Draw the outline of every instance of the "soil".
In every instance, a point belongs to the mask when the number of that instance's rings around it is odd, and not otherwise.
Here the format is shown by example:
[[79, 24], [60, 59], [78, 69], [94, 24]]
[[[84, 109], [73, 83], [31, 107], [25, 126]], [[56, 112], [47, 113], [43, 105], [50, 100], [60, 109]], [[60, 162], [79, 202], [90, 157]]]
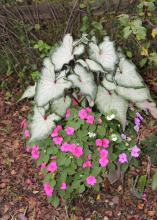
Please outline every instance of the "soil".
[[[109, 185], [108, 181], [104, 180], [104, 184], [100, 193], [89, 191], [71, 203], [67, 211], [63, 205], [56, 209], [51, 206], [47, 201], [47, 199], [42, 189], [42, 176], [39, 171], [34, 162], [30, 157], [29, 153], [26, 152], [26, 146], [22, 139], [22, 130], [20, 126], [21, 120], [26, 116], [30, 109], [30, 104], [25, 102], [17, 104], [13, 97], [7, 101], [3, 91], [0, 94], [0, 170], [0, 220], [56, 220], [54, 219], [62, 220], [67, 219], [84, 220], [102, 220], [157, 220], [157, 191], [152, 191], [148, 185], [142, 199], [138, 199], [136, 195], [131, 190], [133, 186], [132, 182], [138, 175], [147, 174], [148, 168], [147, 158], [142, 162], [142, 166], [137, 169], [132, 168], [124, 179], [124, 181], [120, 181], [113, 185]], [[15, 90], [14, 93], [19, 92]]]

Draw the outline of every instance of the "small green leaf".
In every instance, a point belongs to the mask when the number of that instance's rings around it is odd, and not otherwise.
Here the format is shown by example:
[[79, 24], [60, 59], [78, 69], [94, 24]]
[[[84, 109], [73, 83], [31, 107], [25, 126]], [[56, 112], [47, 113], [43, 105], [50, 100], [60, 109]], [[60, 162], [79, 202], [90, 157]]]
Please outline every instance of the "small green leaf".
[[137, 186], [140, 193], [142, 194], [144, 191], [146, 184], [147, 180], [147, 176], [146, 175], [142, 175], [142, 177], [141, 175], [138, 182], [138, 186]]
[[56, 209], [58, 207], [59, 203], [59, 199], [56, 195], [52, 195], [51, 203]]
[[80, 184], [78, 191], [79, 189], [79, 193], [83, 193], [85, 191], [85, 187], [83, 183], [81, 186]]
[[155, 190], [157, 189], [157, 172], [155, 172], [154, 176], [153, 174], [152, 185], [152, 189]]
[[127, 165], [129, 164], [122, 164], [121, 166], [121, 170], [122, 172], [126, 172], [129, 166]]
[[130, 27], [131, 26], [128, 26], [124, 28], [123, 31], [123, 37], [126, 39], [131, 35], [132, 31]]

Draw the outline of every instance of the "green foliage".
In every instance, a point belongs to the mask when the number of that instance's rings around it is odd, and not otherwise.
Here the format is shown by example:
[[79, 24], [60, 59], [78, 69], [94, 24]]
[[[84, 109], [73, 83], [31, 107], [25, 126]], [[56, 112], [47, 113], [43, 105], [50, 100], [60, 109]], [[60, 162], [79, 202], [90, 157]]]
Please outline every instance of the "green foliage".
[[148, 154], [150, 156], [151, 160], [152, 163], [155, 164], [157, 163], [157, 136], [152, 134], [152, 135], [149, 136], [149, 137], [140, 143], [143, 145], [143, 149], [144, 153]]
[[[121, 130], [117, 121], [113, 119], [108, 121], [107, 116], [101, 115], [98, 111], [93, 111], [89, 108], [84, 108], [77, 106], [72, 106], [70, 109], [70, 115], [65, 119], [60, 122], [57, 126], [61, 126], [57, 133], [57, 136], [54, 136], [56, 127], [52, 132], [52, 137], [47, 137], [46, 139], [36, 142], [39, 147], [39, 154], [40, 156], [37, 160], [37, 166], [40, 166], [44, 162], [47, 167], [41, 168], [41, 172], [44, 176], [43, 183], [50, 183], [51, 187], [54, 190], [52, 196], [50, 196], [48, 200], [54, 207], [58, 207], [61, 198], [65, 200], [70, 200], [81, 194], [89, 188], [93, 188], [94, 190], [99, 191], [103, 180], [103, 175], [116, 168], [119, 154], [126, 152], [128, 158], [128, 162], [124, 164], [121, 164], [121, 170], [125, 173], [131, 164], [134, 165], [134, 161], [139, 160], [130, 156], [130, 150], [133, 146], [131, 141], [125, 140], [120, 137], [115, 141], [112, 140], [112, 134], [120, 134]], [[79, 116], [81, 110], [88, 110], [88, 115], [92, 115], [94, 118], [93, 124], [88, 123], [86, 119], [81, 119]], [[82, 153], [79, 155], [75, 154], [75, 151], [70, 148], [67, 151], [63, 146], [66, 142], [71, 147], [73, 146], [82, 148]], [[103, 150], [107, 153], [104, 157], [109, 161], [105, 166], [101, 164], [100, 159], [101, 157], [99, 152]], [[90, 175], [96, 177], [96, 182], [93, 186], [87, 183], [87, 179]], [[57, 169], [51, 172], [48, 168], [52, 161], [57, 163]], [[107, 140], [107, 144], [99, 146], [96, 142], [97, 139], [103, 139]], [[72, 135], [68, 135], [66, 130], [69, 126], [74, 128], [74, 132]], [[63, 137], [62, 144], [58, 144], [54, 141], [55, 137]], [[128, 138], [130, 134], [130, 125], [125, 131]], [[134, 141], [136, 137], [136, 133], [132, 132], [131, 137]], [[61, 184], [66, 182], [66, 189], [61, 189]], [[90, 162], [91, 165], [83, 166], [86, 161]], [[100, 133], [100, 129], [105, 132]], [[133, 117], [135, 117], [135, 113], [133, 113]], [[140, 185], [142, 188], [142, 183]]]
[[127, 10], [126, 8], [124, 13], [121, 13], [121, 11], [110, 11], [104, 12], [101, 17], [99, 14], [95, 17], [95, 12], [97, 15], [97, 10], [94, 8], [99, 8], [100, 11], [103, 11], [104, 1], [88, 1], [79, 5], [82, 9], [87, 11], [88, 15], [82, 18], [82, 24], [81, 31], [90, 33], [92, 36], [93, 32], [99, 39], [103, 36], [105, 32], [104, 30], [109, 30], [110, 34], [113, 38], [115, 40], [119, 42], [128, 57], [134, 57], [134, 59], [138, 65], [139, 68], [144, 68], [147, 64], [152, 68], [157, 68], [156, 50], [156, 46], [155, 41], [157, 37], [157, 17], [156, 19], [157, 4], [155, 0], [140, 0], [140, 1], [131, 5], [131, 10]]
[[36, 49], [38, 49], [41, 55], [41, 58], [44, 58], [46, 55], [47, 57], [47, 55], [50, 51], [51, 50], [51, 46], [50, 46], [46, 43], [41, 40], [40, 40], [36, 43], [35, 43], [33, 47]]
[[142, 194], [143, 195], [147, 182], [147, 177], [146, 175], [142, 175], [139, 177], [138, 175], [136, 178], [133, 185], [132, 190], [133, 193], [136, 197], [141, 198]]
[[141, 0], [140, 2], [135, 9], [136, 14], [125, 14], [119, 15], [118, 19], [121, 26], [122, 33], [123, 33], [122, 37], [127, 40], [126, 41], [126, 45], [131, 48], [131, 43], [134, 43], [136, 47], [137, 45], [139, 56], [141, 56], [139, 63], [139, 67], [143, 67], [147, 64], [155, 68], [157, 67], [157, 55], [154, 49], [154, 45], [153, 42], [155, 38], [156, 40], [156, 26], [157, 22], [156, 17], [156, 12], [157, 8], [156, 1], [149, 0], [147, 1]]
[[157, 172], [155, 172], [153, 176], [152, 183], [152, 189], [155, 190], [157, 189]]

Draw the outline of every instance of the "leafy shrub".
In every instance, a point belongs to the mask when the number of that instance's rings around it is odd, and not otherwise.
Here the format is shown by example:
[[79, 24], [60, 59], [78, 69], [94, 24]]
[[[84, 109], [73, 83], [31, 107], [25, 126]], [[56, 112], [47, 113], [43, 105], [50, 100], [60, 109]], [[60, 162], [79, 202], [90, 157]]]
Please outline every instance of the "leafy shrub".
[[[41, 171], [46, 174], [44, 181], [44, 189], [54, 206], [58, 205], [59, 201], [58, 197], [70, 198], [73, 192], [82, 193], [89, 186], [94, 186], [95, 189], [99, 189], [103, 174], [115, 169], [120, 162], [122, 171], [126, 171], [129, 165], [138, 165], [136, 158], [139, 156], [140, 149], [136, 144], [136, 134], [139, 130], [141, 122], [143, 118], [140, 113], [132, 114], [128, 110], [130, 100], [137, 106], [145, 109], [146, 107], [155, 117], [157, 111], [151, 98], [148, 90], [141, 77], [137, 72], [134, 64], [127, 60], [121, 52], [117, 52], [112, 41], [106, 36], [102, 43], [98, 43], [96, 38], [88, 39], [86, 34], [79, 39], [74, 41], [71, 35], [67, 33], [62, 42], [49, 57], [45, 58], [40, 78], [35, 86], [30, 86], [24, 93], [21, 99], [28, 97], [35, 97], [34, 115], [30, 117], [28, 129], [25, 130], [25, 137], [28, 138], [28, 144], [33, 147], [31, 150], [33, 159], [38, 159], [37, 164], [46, 167]], [[128, 127], [129, 140], [125, 134], [120, 135]], [[75, 103], [79, 103], [79, 106], [70, 108], [73, 99]]]
[[[50, 136], [45, 139], [36, 142], [37, 145], [31, 147], [32, 158], [37, 159], [37, 165], [40, 166], [41, 171], [44, 175], [43, 186], [50, 202], [56, 207], [59, 203], [59, 198], [67, 200], [71, 199], [84, 192], [88, 188], [92, 188], [95, 190], [99, 191], [104, 175], [110, 171], [116, 170], [118, 165], [124, 173], [130, 165], [138, 166], [138, 159], [140, 152], [140, 148], [135, 145], [135, 141], [137, 133], [134, 129], [134, 123], [129, 122], [125, 134], [121, 134], [120, 124], [114, 119], [115, 115], [112, 113], [107, 115], [106, 117], [88, 107], [84, 108], [78, 106], [74, 106], [67, 109], [66, 116], [52, 131]], [[134, 113], [130, 114], [131, 118], [136, 114]]]

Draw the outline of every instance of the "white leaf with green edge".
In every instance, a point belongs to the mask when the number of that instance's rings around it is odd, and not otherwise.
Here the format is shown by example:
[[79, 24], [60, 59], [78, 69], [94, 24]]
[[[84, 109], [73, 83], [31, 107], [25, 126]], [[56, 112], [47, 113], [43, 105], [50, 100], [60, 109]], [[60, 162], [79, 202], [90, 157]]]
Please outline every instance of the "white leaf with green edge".
[[97, 86], [94, 80], [94, 77], [92, 73], [87, 71], [84, 67], [77, 63], [74, 69], [75, 74], [69, 75], [68, 79], [72, 81], [74, 89], [75, 87], [79, 88], [81, 93], [86, 96], [88, 97], [88, 101], [92, 103], [94, 100], [96, 96], [97, 88]]
[[44, 68], [43, 66], [41, 77], [37, 85], [36, 94], [35, 99], [37, 106], [43, 106], [47, 104], [48, 104], [49, 101], [53, 101], [58, 98], [63, 96], [64, 92], [64, 90], [70, 88], [72, 85], [73, 84], [66, 79], [65, 78], [67, 72], [64, 70], [59, 74], [57, 78], [56, 77], [55, 75], [54, 66], [51, 62], [49, 58], [46, 58], [44, 61]]
[[59, 46], [56, 50], [51, 56], [52, 63], [54, 64], [55, 68], [56, 72], [57, 71], [61, 70], [64, 64], [68, 64], [71, 60], [73, 60], [74, 57], [72, 51], [73, 53], [73, 39], [71, 35], [69, 34], [68, 34], [64, 36], [63, 41], [60, 47]]
[[120, 59], [119, 66], [117, 69], [115, 76], [115, 80], [117, 84], [117, 85], [121, 85], [127, 87], [133, 88], [138, 87], [145, 87], [144, 82], [142, 78], [138, 73], [134, 64], [127, 60], [127, 59], [123, 57]]
[[116, 86], [112, 78], [113, 76], [111, 74], [107, 74], [109, 75], [106, 75], [106, 78], [105, 76], [101, 83], [103, 86], [104, 87], [108, 90], [115, 90], [116, 88]]
[[100, 72], [104, 73], [104, 71], [100, 64], [92, 60], [88, 59], [85, 60], [85, 61], [87, 64], [90, 70], [94, 72]]
[[52, 130], [55, 126], [56, 125], [55, 122], [60, 120], [61, 118], [57, 115], [54, 113], [50, 115], [45, 119], [44, 116], [45, 111], [44, 108], [39, 108], [35, 107], [34, 109], [34, 113], [31, 124], [30, 123], [31, 137], [29, 141], [31, 143], [38, 140], [41, 140], [50, 134]]
[[79, 64], [80, 64], [89, 71], [90, 70], [94, 72], [100, 72], [104, 73], [104, 71], [100, 64], [99, 64], [96, 62], [92, 60], [88, 59], [85, 60], [85, 61], [81, 59], [80, 59], [75, 62]]
[[137, 89], [131, 88], [126, 88], [118, 86], [117, 86], [116, 90], [117, 94], [121, 96], [127, 100], [129, 101], [136, 102], [141, 102], [145, 100], [151, 100], [151, 97], [148, 89], [146, 88]]
[[89, 55], [90, 59], [91, 59], [98, 63], [102, 65], [104, 69], [108, 70], [113, 71], [115, 67], [115, 65], [118, 61], [118, 57], [115, 49], [114, 44], [113, 42], [109, 40], [109, 37], [105, 37], [103, 42], [98, 46], [94, 43], [90, 43], [89, 46]]
[[136, 102], [136, 106], [139, 108], [141, 108], [143, 110], [148, 110], [153, 117], [157, 119], [157, 107], [155, 103], [153, 102], [149, 102], [146, 100], [142, 102]]
[[84, 53], [85, 49], [85, 48], [83, 44], [79, 44], [81, 45], [76, 46], [73, 51], [73, 53], [75, 56], [79, 56]]
[[20, 101], [26, 98], [33, 98], [35, 96], [36, 82], [35, 85], [31, 86], [28, 86], [27, 88], [21, 97], [18, 101]]
[[89, 70], [89, 68], [87, 64], [84, 60], [80, 59], [79, 58], [76, 62], [76, 64], [79, 64], [88, 70]]
[[102, 114], [106, 115], [107, 113], [114, 112], [114, 114], [117, 116], [115, 117], [122, 125], [123, 129], [125, 128], [126, 122], [126, 115], [128, 107], [128, 102], [124, 99], [116, 94], [114, 91], [110, 91], [110, 92], [106, 90], [106, 89], [99, 85], [97, 95], [95, 102], [98, 108]]
[[51, 107], [52, 111], [53, 112], [57, 114], [62, 117], [65, 116], [67, 108], [69, 108], [71, 104], [71, 98], [68, 96], [64, 97], [62, 97], [58, 99], [53, 102]]

